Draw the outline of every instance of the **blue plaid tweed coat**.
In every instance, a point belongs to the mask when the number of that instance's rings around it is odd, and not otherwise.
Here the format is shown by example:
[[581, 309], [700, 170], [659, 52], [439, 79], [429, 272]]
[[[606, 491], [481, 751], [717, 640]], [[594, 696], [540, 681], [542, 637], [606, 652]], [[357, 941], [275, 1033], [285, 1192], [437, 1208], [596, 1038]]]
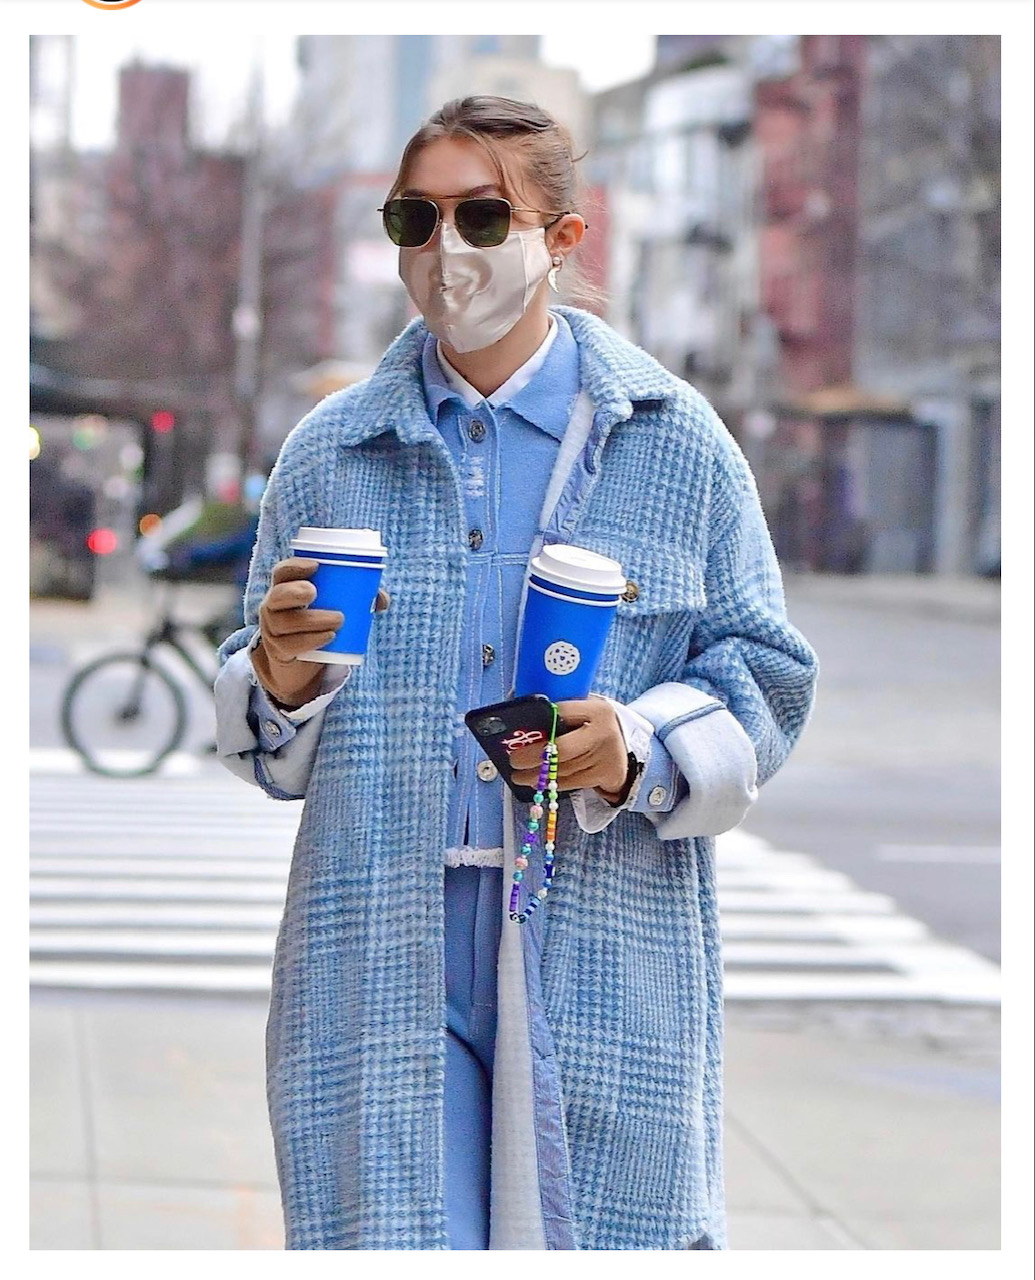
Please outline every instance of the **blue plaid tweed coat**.
[[[537, 1120], [523, 1131], [541, 1184], [534, 1193], [535, 1244], [512, 1237], [495, 1247], [614, 1249], [726, 1248], [722, 1168], [722, 979], [713, 836], [738, 822], [756, 789], [787, 757], [810, 712], [816, 674], [815, 654], [786, 618], [780, 577], [749, 469], [739, 449], [704, 397], [591, 314], [560, 307], [579, 345], [582, 385], [595, 410], [588, 442], [572, 472], [550, 540], [570, 541], [616, 558], [639, 587], [637, 599], [621, 602], [593, 688], [647, 714], [690, 782], [690, 797], [659, 826], [642, 813], [624, 812], [598, 834], [582, 831], [564, 797], [558, 819], [558, 876], [546, 906], [521, 931], [527, 1029]], [[383, 581], [393, 603], [375, 619], [369, 654], [327, 709], [306, 793], [275, 957], [268, 1034], [268, 1097], [290, 1249], [446, 1249], [443, 1189], [444, 978], [442, 880], [464, 587], [468, 551], [460, 486], [446, 447], [426, 413], [419, 369], [426, 329], [418, 319], [395, 341], [369, 380], [327, 397], [289, 434], [267, 487], [245, 600], [245, 627], [225, 641], [222, 662], [251, 640], [272, 569], [301, 525], [379, 528], [390, 553]], [[512, 840], [520, 813], [508, 804]]]

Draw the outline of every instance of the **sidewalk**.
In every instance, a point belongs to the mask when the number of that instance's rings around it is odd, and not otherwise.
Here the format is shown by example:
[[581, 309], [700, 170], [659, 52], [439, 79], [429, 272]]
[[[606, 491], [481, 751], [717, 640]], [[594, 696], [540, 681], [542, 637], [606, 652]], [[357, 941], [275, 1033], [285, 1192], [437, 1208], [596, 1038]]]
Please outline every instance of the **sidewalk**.
[[[726, 1069], [726, 1175], [731, 1250], [999, 1249], [998, 1014], [991, 1009], [906, 1006], [738, 1006], [728, 1011]], [[263, 1083], [265, 1002], [259, 999], [38, 992], [32, 995], [32, 1247], [38, 1249], [282, 1249], [283, 1238]], [[787, 575], [786, 586], [791, 612], [850, 614], [853, 607], [951, 619], [960, 641], [984, 651], [999, 619], [999, 584], [977, 579]], [[83, 649], [110, 647], [141, 635], [154, 616], [152, 596], [141, 589], [108, 587], [91, 604], [33, 600], [29, 619], [33, 652], [41, 660], [75, 661]], [[876, 692], [855, 679], [857, 648], [878, 633], [894, 648], [900, 631], [875, 616], [845, 653], [830, 653], [824, 717], [805, 746], [822, 760], [872, 715]], [[917, 705], [931, 719], [921, 745], [925, 753], [960, 737], [958, 723], [940, 730], [935, 710], [946, 694], [942, 675], [911, 690], [909, 717], [899, 722], [885, 707], [889, 738], [911, 733]], [[202, 620], [226, 599], [220, 587], [184, 591], [179, 612]], [[965, 736], [981, 758], [990, 732], [969, 718]], [[884, 696], [892, 702], [915, 668], [908, 665]]]
[[[988, 1012], [929, 1013], [927, 1027], [877, 1014], [829, 1019], [770, 1009], [729, 1015], [726, 1084], [726, 1169], [731, 1250], [997, 1249], [999, 1245], [998, 1113], [995, 1016]], [[282, 1249], [283, 1239], [263, 1081], [264, 1000], [43, 993], [32, 999], [32, 1249]]]
[[868, 575], [796, 574], [784, 572], [784, 584], [789, 601], [830, 603], [894, 609], [919, 615], [998, 625], [1001, 615], [1001, 590], [999, 581], [970, 576], [899, 574]]

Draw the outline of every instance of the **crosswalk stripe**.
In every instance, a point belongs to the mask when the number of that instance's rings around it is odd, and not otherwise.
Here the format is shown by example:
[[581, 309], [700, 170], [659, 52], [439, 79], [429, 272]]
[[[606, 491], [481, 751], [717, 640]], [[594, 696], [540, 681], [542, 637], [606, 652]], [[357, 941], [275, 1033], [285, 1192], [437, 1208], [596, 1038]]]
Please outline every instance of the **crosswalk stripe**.
[[98, 879], [55, 876], [38, 880], [31, 886], [30, 901], [99, 899], [117, 901], [169, 901], [210, 900], [214, 901], [278, 903], [284, 900], [284, 883], [249, 880], [199, 880], [188, 878], [145, 879], [125, 877], [113, 877]]
[[267, 857], [262, 865], [257, 865], [254, 858], [209, 858], [161, 856], [112, 857], [101, 854], [94, 857], [37, 857], [33, 859], [33, 872], [36, 877], [79, 875], [98, 879], [128, 876], [156, 878], [177, 877], [270, 880], [283, 884], [288, 870], [287, 856]]
[[[151, 859], [168, 856], [170, 847], [170, 837], [155, 836], [149, 840], [121, 837], [108, 833], [84, 834], [74, 839], [51, 835], [46, 839], [38, 839], [33, 831], [33, 852], [43, 858], [72, 862], [78, 859], [116, 855], [144, 864]], [[230, 846], [224, 840], [207, 843], [183, 839], [177, 831], [177, 844], [186, 845], [191, 857], [210, 862], [221, 862], [236, 848], [247, 849], [249, 860], [258, 863], [278, 863], [288, 867], [294, 834], [273, 838], [258, 836], [241, 837]]]
[[37, 961], [28, 964], [30, 986], [84, 989], [202, 991], [226, 993], [265, 995], [270, 990], [269, 964], [214, 965], [178, 964], [85, 962]]
[[238, 903], [165, 905], [161, 903], [91, 902], [83, 901], [71, 904], [63, 903], [30, 908], [29, 915], [30, 930], [51, 927], [88, 927], [96, 929], [139, 928], [204, 928], [217, 929], [243, 927], [276, 931], [282, 912], [282, 906], [242, 905]]
[[276, 937], [269, 931], [123, 929], [101, 932], [79, 929], [47, 929], [36, 931], [31, 942], [31, 957], [112, 954], [126, 959], [144, 957], [241, 958], [271, 960]]
[[[53, 748], [33, 748], [29, 755], [30, 773], [40, 773], [68, 775], [90, 774], [78, 753], [69, 749]], [[198, 756], [187, 752], [173, 752], [161, 762], [154, 776], [165, 777], [193, 776], [201, 771], [203, 763]], [[127, 769], [140, 767], [147, 762], [148, 752], [112, 749], [98, 753], [98, 762], [108, 768]]]
[[[162, 777], [117, 780], [66, 770], [47, 772], [37, 759], [30, 786], [30, 982], [37, 986], [266, 994], [301, 802], [276, 802], [212, 766]], [[727, 1001], [940, 1001], [992, 1004], [999, 1002], [999, 967], [973, 953], [934, 937], [923, 923], [900, 912], [892, 898], [860, 889], [848, 876], [801, 852], [778, 850], [751, 832], [736, 830], [718, 838], [716, 862]]]

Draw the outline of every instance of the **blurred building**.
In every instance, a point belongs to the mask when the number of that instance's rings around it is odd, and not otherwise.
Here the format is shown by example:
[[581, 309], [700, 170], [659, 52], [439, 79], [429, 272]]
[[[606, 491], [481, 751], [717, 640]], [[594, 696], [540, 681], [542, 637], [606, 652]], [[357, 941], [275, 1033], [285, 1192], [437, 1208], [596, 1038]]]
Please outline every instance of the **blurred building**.
[[591, 173], [606, 193], [610, 227], [606, 265], [610, 322], [706, 393], [750, 455], [781, 557], [798, 568], [837, 571], [997, 572], [999, 549], [999, 196], [998, 37], [660, 36], [651, 73], [597, 95], [592, 103]]
[[857, 196], [861, 67], [865, 44], [865, 36], [803, 36], [799, 66], [790, 77], [760, 80], [755, 89], [754, 128], [759, 163], [758, 238], [760, 304], [776, 330], [778, 361], [769, 391], [783, 398], [851, 381], [853, 361], [853, 306], [858, 215]]
[[[505, 97], [519, 101], [536, 103], [568, 127], [572, 134], [577, 153], [585, 149], [587, 134], [587, 101], [576, 70], [550, 67], [538, 61], [534, 44], [529, 51], [483, 52], [476, 56], [464, 55], [442, 57], [429, 85], [426, 113], [452, 99], [480, 95]], [[438, 41], [458, 40], [462, 37], [434, 37]], [[537, 37], [523, 37], [528, 41], [535, 41]]]
[[[243, 403], [240, 387], [242, 247], [258, 255], [256, 322], [251, 328], [260, 364], [256, 397], [266, 385], [279, 386], [334, 351], [335, 209], [320, 190], [298, 189], [257, 154], [198, 145], [192, 115], [191, 73], [179, 68], [135, 62], [119, 70], [115, 140], [110, 150], [79, 153], [69, 147], [65, 107], [73, 59], [48, 82], [45, 72], [48, 37], [40, 37], [34, 78], [37, 120], [66, 119], [65, 129], [38, 127], [33, 134], [32, 299], [34, 332], [52, 340], [48, 351], [63, 363], [47, 375], [103, 387], [108, 401], [142, 425], [143, 503], [148, 510], [167, 511], [187, 493], [205, 491], [212, 455], [234, 456], [249, 447], [253, 462], [265, 461], [269, 450], [247, 439], [253, 405]], [[258, 224], [245, 219], [248, 177], [255, 174], [263, 198]], [[277, 444], [296, 419], [279, 416]], [[300, 394], [290, 411], [312, 404]]]
[[606, 277], [610, 322], [707, 395], [736, 434], [759, 397], [758, 377], [768, 358], [772, 329], [760, 315], [756, 225], [757, 156], [752, 130], [752, 103], [758, 63], [770, 37], [724, 36], [658, 36], [656, 64], [648, 75], [597, 94], [593, 99], [590, 173], [606, 192], [610, 228]]
[[440, 88], [448, 83], [471, 84], [469, 77], [496, 78], [496, 82], [519, 90], [538, 63], [538, 35], [473, 36], [469, 35], [305, 35], [297, 37], [299, 80], [291, 131], [297, 145], [297, 165], [310, 179], [347, 173], [384, 172], [393, 169], [408, 138], [439, 103]]
[[75, 314], [57, 288], [38, 252], [39, 245], [73, 237], [78, 245], [98, 226], [96, 220], [84, 216], [83, 206], [90, 189], [81, 181], [71, 143], [71, 107], [74, 82], [74, 38], [67, 35], [36, 35], [29, 36], [30, 137], [29, 214], [31, 272], [30, 277], [30, 306], [33, 330], [57, 337], [71, 329]]
[[190, 77], [179, 69], [135, 64], [120, 74], [118, 136], [112, 153], [77, 154], [69, 144], [72, 38], [34, 35], [30, 43], [31, 136], [30, 213], [32, 326], [67, 363], [57, 374], [105, 380], [121, 407], [138, 404], [140, 421], [166, 402], [188, 429], [146, 441], [150, 471], [188, 482], [213, 450], [232, 451], [241, 438], [241, 367], [254, 359], [256, 451], [266, 460], [318, 396], [367, 374], [413, 313], [378, 212], [407, 139], [443, 100], [471, 92], [538, 101], [572, 128], [591, 195], [582, 264], [606, 296], [606, 319], [708, 395], [753, 463], [780, 555], [800, 569], [998, 573], [1000, 397], [999, 348], [999, 37], [660, 35], [650, 73], [586, 99], [573, 72], [543, 67], [536, 36], [298, 36], [299, 82], [291, 120], [279, 133], [238, 150], [202, 148], [192, 138]]
[[[879, 404], [854, 384], [854, 307], [859, 214], [857, 196], [861, 90], [866, 36], [801, 36], [795, 65], [780, 74], [762, 76], [755, 85], [753, 111], [757, 159], [758, 282], [760, 307], [771, 332], [771, 360], [759, 374], [759, 411], [746, 420], [745, 446], [755, 464], [777, 551], [784, 563], [797, 568], [856, 573], [865, 569], [928, 569], [926, 528], [916, 534], [907, 495], [897, 494], [893, 512], [868, 508], [866, 478], [879, 469], [888, 446], [890, 423], [901, 424], [909, 415], [900, 405]], [[890, 560], [884, 554], [890, 541], [897, 550]]]
[[998, 37], [807, 36], [800, 39], [800, 64], [792, 74], [759, 82], [754, 113], [760, 158], [759, 255], [761, 306], [774, 327], [776, 362], [763, 381], [762, 413], [748, 420], [749, 443], [762, 470], [779, 551], [802, 567], [862, 571], [994, 572], [998, 563], [999, 348]]
[[858, 281], [853, 354], [856, 381], [876, 392], [901, 399], [935, 434], [935, 516], [933, 567], [941, 572], [997, 574], [1000, 554], [1000, 91], [1000, 37], [996, 35], [868, 36], [860, 131]]

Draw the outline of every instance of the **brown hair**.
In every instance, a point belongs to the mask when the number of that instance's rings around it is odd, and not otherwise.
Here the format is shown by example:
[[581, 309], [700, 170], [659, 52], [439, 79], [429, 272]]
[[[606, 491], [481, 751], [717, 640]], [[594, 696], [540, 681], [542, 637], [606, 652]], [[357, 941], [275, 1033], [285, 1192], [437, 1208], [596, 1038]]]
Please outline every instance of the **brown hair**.
[[[586, 206], [587, 196], [576, 165], [581, 157], [575, 157], [572, 138], [568, 129], [535, 104], [494, 96], [475, 96], [449, 101], [425, 121], [404, 147], [396, 179], [387, 198], [396, 197], [415, 158], [424, 147], [441, 138], [471, 140], [484, 149], [494, 167], [502, 189], [524, 202], [530, 200], [525, 187], [532, 184], [542, 192], [546, 210], [576, 212]], [[557, 281], [566, 300], [598, 307], [603, 301], [603, 292], [587, 281], [569, 255]]]

